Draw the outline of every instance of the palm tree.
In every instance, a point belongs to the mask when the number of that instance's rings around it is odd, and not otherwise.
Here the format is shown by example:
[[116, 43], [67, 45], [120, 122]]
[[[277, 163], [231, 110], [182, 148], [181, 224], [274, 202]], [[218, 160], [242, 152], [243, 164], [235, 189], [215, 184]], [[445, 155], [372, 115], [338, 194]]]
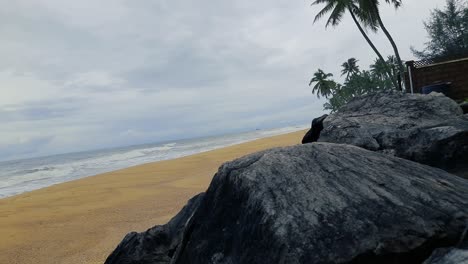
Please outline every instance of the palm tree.
[[[392, 74], [397, 75], [399, 70], [399, 64], [398, 60], [395, 55], [391, 55], [387, 57], [387, 61], [386, 63], [390, 68], [392, 72]], [[403, 61], [400, 63], [404, 63]]]
[[388, 58], [386, 62], [381, 61], [380, 59], [376, 59], [373, 64], [370, 65], [370, 71], [373, 77], [380, 83], [380, 87], [383, 89], [392, 89], [392, 85], [391, 81], [387, 78], [385, 73], [386, 67], [390, 67], [391, 71], [394, 76], [398, 74], [399, 68], [397, 61], [395, 56], [391, 55], [392, 56], [388, 56]]
[[313, 77], [310, 82], [309, 85], [310, 86], [314, 83], [316, 83], [312, 89], [312, 93], [316, 93], [318, 98], [320, 98], [320, 94], [326, 98], [331, 95], [336, 86], [336, 84], [333, 80], [327, 79], [334, 76], [330, 73], [325, 73], [323, 70], [319, 69], [315, 72]]
[[[366, 26], [374, 31], [378, 29], [374, 20], [369, 20], [369, 17], [356, 6], [355, 3], [356, 0], [315, 0], [311, 5], [325, 4], [325, 7], [315, 16], [314, 23], [319, 20], [328, 13], [331, 13], [327, 21], [326, 26], [327, 27], [331, 25], [336, 26], [340, 23], [345, 12], [348, 11], [362, 35], [373, 50], [379, 58], [383, 61], [385, 61], [381, 54], [372, 42], [368, 36], [359, 22], [358, 19]], [[387, 76], [391, 79], [396, 88], [397, 84], [395, 78], [391, 74], [390, 68], [387, 68]]]
[[385, 68], [386, 62], [381, 60], [382, 59], [376, 59], [373, 64], [370, 65], [370, 70], [373, 75], [377, 78], [381, 80], [385, 79], [386, 75], [386, 66]]
[[[357, 0], [359, 4], [359, 9], [362, 15], [365, 16], [365, 20], [372, 26], [381, 28], [384, 33], [388, 39], [394, 51], [397, 62], [398, 63], [399, 73], [401, 79], [400, 81], [404, 80], [405, 76], [404, 75], [404, 67], [397, 47], [395, 42], [393, 38], [389, 32], [386, 28], [381, 18], [379, 8], [379, 0]], [[385, 0], [385, 2], [392, 5], [397, 9], [402, 5], [402, 0]], [[397, 86], [401, 89], [401, 85]]]
[[351, 74], [351, 76], [360, 72], [359, 67], [357, 64], [358, 60], [354, 58], [351, 58], [342, 64], [342, 72], [341, 70], [342, 76], [345, 75], [346, 75], [346, 80], [348, 80], [350, 76]]

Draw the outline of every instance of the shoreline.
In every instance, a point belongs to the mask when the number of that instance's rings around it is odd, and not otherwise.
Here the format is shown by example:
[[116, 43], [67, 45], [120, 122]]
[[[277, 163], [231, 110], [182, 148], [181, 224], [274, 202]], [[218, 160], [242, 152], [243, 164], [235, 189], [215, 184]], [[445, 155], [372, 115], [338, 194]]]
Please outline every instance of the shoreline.
[[141, 232], [155, 225], [164, 224], [182, 208], [191, 197], [206, 190], [214, 174], [222, 163], [255, 152], [270, 148], [299, 144], [306, 130], [264, 138], [174, 159], [154, 162], [87, 177], [0, 199], [0, 253], [0, 263], [102, 263], [121, 240], [126, 233], [133, 231]]
[[5, 179], [7, 185], [1, 185], [0, 199], [9, 197], [63, 183], [83, 178], [154, 162], [179, 158], [248, 142], [263, 138], [295, 132], [306, 129], [295, 126], [276, 128], [229, 134], [188, 139], [172, 140], [165, 142], [150, 143], [110, 148], [60, 154], [51, 156], [44, 156], [21, 160], [1, 161], [0, 165], [4, 168], [0, 173], [0, 179]]

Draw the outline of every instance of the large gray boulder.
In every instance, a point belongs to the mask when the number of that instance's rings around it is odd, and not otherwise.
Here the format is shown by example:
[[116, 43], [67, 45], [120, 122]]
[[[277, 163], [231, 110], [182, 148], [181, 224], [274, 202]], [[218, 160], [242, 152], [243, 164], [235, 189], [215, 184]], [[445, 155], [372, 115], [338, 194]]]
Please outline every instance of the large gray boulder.
[[[250, 264], [265, 263], [421, 263], [430, 256], [435, 248], [454, 246], [459, 240], [468, 219], [468, 181], [454, 176], [442, 170], [352, 146], [327, 143], [315, 143], [291, 147], [274, 149], [250, 155], [225, 164], [220, 168], [192, 216], [183, 220], [184, 231], [170, 259], [134, 262], [131, 247], [125, 245], [125, 239], [117, 249], [121, 253], [106, 264], [142, 263], [201, 263]], [[157, 241], [152, 240], [151, 246], [140, 245], [146, 241], [141, 239], [137, 249], [154, 250], [159, 248]], [[118, 248], [131, 248], [125, 252]]]
[[394, 92], [384, 92], [356, 98], [342, 108], [338, 112], [331, 115], [324, 120], [324, 128], [321, 132], [318, 142], [327, 142], [351, 144], [371, 150], [378, 151], [432, 166], [438, 167], [460, 175], [465, 173], [468, 169], [468, 116], [464, 115], [459, 106], [451, 99], [441, 94], [422, 95], [418, 94], [413, 95]]

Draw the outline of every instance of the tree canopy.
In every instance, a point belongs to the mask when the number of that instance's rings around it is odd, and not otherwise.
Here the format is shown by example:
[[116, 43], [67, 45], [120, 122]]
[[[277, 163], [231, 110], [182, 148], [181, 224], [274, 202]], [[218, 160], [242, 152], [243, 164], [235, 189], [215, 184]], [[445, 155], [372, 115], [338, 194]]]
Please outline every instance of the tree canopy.
[[[397, 51], [395, 43], [384, 26], [380, 16], [378, 7], [379, 3], [379, 0], [315, 0], [312, 5], [324, 4], [324, 6], [316, 15], [314, 22], [318, 21], [324, 17], [328, 16], [326, 26], [336, 26], [340, 24], [345, 13], [348, 12], [362, 35], [377, 56], [384, 62], [384, 58], [366, 33], [365, 28], [370, 29], [375, 32], [380, 28], [384, 31], [386, 35], [390, 40], [395, 51]], [[392, 75], [389, 67], [386, 67], [386, 73], [395, 87], [399, 87], [397, 83], [396, 75]], [[400, 5], [402, 0], [384, 0], [388, 3], [394, 5], [397, 9]]]
[[355, 74], [359, 73], [359, 67], [357, 64], [358, 60], [354, 58], [351, 58], [342, 64], [342, 72], [341, 70], [342, 76], [345, 75], [346, 75], [346, 79], [349, 79], [350, 76]]
[[325, 97], [326, 98], [331, 95], [336, 86], [336, 83], [332, 80], [328, 79], [334, 76], [330, 73], [325, 73], [323, 70], [319, 69], [315, 72], [313, 77], [310, 82], [309, 85], [310, 87], [314, 82], [315, 84], [311, 92], [316, 94], [319, 99], [320, 95]]
[[433, 10], [430, 19], [424, 23], [427, 32], [430, 40], [425, 45], [424, 50], [418, 51], [412, 48], [413, 53], [420, 59], [429, 59], [437, 61], [448, 59], [454, 59], [468, 56], [468, 3], [458, 0], [447, 0], [447, 4], [444, 10], [438, 9]]
[[370, 70], [360, 70], [357, 59], [351, 58], [342, 64], [342, 74], [346, 76], [344, 83], [341, 84], [331, 79], [334, 76], [330, 73], [327, 73], [320, 69], [315, 72], [313, 77], [309, 84], [310, 86], [314, 84], [312, 93], [317, 94], [318, 97], [323, 96], [327, 98], [328, 102], [324, 104], [324, 108], [327, 110], [335, 111], [355, 97], [379, 90], [394, 90], [395, 88], [391, 80], [386, 73], [386, 69], [385, 65], [390, 65], [393, 71], [398, 71], [398, 64], [394, 56], [390, 56], [385, 62], [378, 59], [375, 60], [374, 64], [370, 65]]

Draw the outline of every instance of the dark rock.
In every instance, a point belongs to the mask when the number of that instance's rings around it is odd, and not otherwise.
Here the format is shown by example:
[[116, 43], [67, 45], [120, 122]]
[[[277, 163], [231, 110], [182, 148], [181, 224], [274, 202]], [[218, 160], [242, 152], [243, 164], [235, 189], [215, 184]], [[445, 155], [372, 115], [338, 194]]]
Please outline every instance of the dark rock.
[[105, 264], [134, 264], [153, 263], [162, 264], [169, 263], [182, 239], [185, 226], [192, 216], [195, 210], [199, 205], [204, 194], [199, 194], [191, 199], [185, 207], [173, 218], [165, 225], [161, 226], [156, 226], [144, 232], [140, 233], [132, 232], [126, 235], [119, 245], [107, 259]]
[[464, 102], [459, 105], [465, 115], [466, 114], [468, 113], [468, 102]]
[[[250, 155], [225, 164], [219, 170], [192, 217], [183, 217], [183, 224], [190, 218], [181, 237], [181, 232], [167, 232], [177, 235], [176, 239], [161, 238], [142, 239], [148, 234], [139, 234], [137, 243], [126, 237], [113, 254], [112, 263], [167, 263], [167, 257], [162, 260], [142, 260], [141, 256], [169, 256], [167, 248], [177, 249], [170, 263], [224, 263], [228, 264], [245, 263], [253, 264], [260, 263], [421, 263], [429, 257], [434, 249], [454, 246], [459, 240], [468, 219], [468, 182], [439, 169], [351, 146], [326, 143], [316, 143], [284, 148], [278, 148]], [[173, 245], [167, 241], [180, 241], [180, 245]]]
[[324, 120], [324, 128], [320, 135], [319, 142], [327, 142], [351, 144], [371, 150], [393, 155], [425, 164], [441, 168], [460, 175], [467, 172], [468, 166], [468, 117], [464, 116], [459, 106], [452, 100], [440, 94], [420, 95], [387, 92], [369, 95], [355, 99]]
[[329, 116], [325, 114], [320, 117], [313, 119], [311, 126], [311, 129], [307, 132], [302, 141], [302, 144], [310, 143], [315, 142], [319, 139], [320, 134], [323, 129], [323, 121]]
[[304, 145], [272, 150], [248, 156], [222, 166], [216, 175], [186, 232], [186, 236], [173, 263], [420, 263], [430, 256], [433, 249], [446, 245], [454, 245], [458, 240], [468, 218], [468, 181], [453, 176], [441, 170], [351, 146], [322, 143]]
[[434, 251], [430, 258], [423, 263], [424, 264], [468, 264], [468, 250], [459, 249], [455, 248], [446, 248], [442, 249], [438, 249]]

